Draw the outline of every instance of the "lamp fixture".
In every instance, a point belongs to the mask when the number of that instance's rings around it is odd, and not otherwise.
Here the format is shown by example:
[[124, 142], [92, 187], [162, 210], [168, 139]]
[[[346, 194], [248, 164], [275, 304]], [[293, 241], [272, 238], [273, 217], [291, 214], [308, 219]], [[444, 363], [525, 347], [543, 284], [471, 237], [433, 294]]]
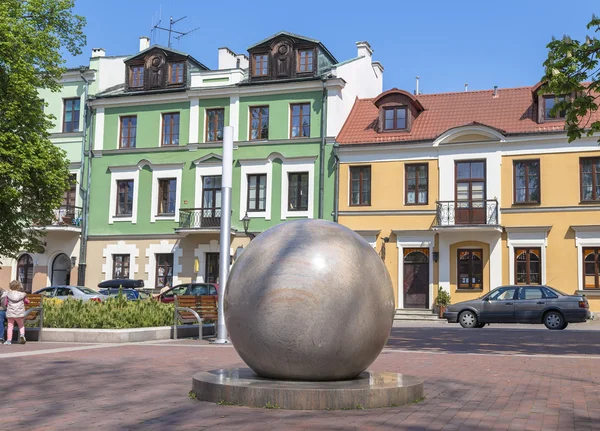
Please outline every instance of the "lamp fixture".
[[432, 254], [433, 260], [434, 262], [438, 262], [439, 256], [439, 252], [435, 251]]
[[250, 221], [247, 211], [246, 212], [244, 217], [242, 220], [244, 229], [244, 233], [250, 238], [250, 240], [254, 239], [255, 235], [251, 233], [248, 232], [249, 225]]

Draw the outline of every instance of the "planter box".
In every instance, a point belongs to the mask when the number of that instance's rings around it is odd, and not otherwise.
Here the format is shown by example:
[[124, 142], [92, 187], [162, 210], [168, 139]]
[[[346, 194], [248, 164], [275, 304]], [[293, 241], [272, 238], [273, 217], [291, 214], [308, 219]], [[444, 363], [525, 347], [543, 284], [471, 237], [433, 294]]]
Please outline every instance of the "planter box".
[[[165, 340], [173, 338], [173, 326], [166, 326], [164, 327], [136, 328], [122, 329], [84, 329], [54, 328], [44, 328], [42, 334], [42, 340], [45, 342], [69, 342], [92, 343], [123, 343], [138, 342], [158, 340]], [[178, 338], [195, 337], [199, 335], [198, 325], [182, 325], [178, 327]], [[215, 328], [215, 324], [203, 324], [203, 337], [214, 335]], [[33, 341], [37, 340], [38, 331], [37, 328], [27, 328], [26, 335], [28, 341]], [[12, 340], [17, 340], [18, 332], [14, 335]]]

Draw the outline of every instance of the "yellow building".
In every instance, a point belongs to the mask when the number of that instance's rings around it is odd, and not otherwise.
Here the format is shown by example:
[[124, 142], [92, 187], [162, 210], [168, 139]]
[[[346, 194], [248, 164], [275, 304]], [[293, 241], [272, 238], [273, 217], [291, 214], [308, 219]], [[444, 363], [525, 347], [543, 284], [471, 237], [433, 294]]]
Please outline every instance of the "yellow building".
[[338, 222], [356, 231], [371, 243], [382, 256], [393, 280], [398, 308], [432, 308], [439, 286], [449, 292], [453, 303], [475, 298], [500, 285], [515, 284], [545, 284], [569, 294], [577, 292], [587, 296], [592, 311], [600, 312], [600, 148], [596, 138], [584, 138], [568, 143], [561, 114], [550, 115], [555, 97], [538, 95], [537, 86], [415, 96], [394, 88], [373, 99], [358, 99], [337, 139], [338, 177], [338, 198], [335, 213]]

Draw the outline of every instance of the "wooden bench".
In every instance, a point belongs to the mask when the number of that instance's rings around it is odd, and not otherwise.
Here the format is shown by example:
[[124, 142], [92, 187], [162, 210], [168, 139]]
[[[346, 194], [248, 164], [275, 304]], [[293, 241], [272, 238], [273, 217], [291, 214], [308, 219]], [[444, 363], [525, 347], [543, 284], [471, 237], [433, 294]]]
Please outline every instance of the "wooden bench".
[[178, 322], [185, 323], [198, 323], [199, 327], [199, 337], [203, 338], [203, 324], [209, 321], [215, 322], [214, 327], [214, 332], [211, 336], [216, 336], [216, 322], [218, 318], [217, 303], [217, 298], [213, 296], [201, 296], [185, 295], [179, 296], [175, 295], [174, 299], [175, 303], [174, 318], [174, 339], [178, 339], [177, 330]]
[[26, 312], [24, 318], [24, 322], [33, 322], [37, 321], [38, 325], [38, 341], [42, 341], [43, 317], [43, 295], [39, 294], [26, 294], [30, 304], [25, 304]]

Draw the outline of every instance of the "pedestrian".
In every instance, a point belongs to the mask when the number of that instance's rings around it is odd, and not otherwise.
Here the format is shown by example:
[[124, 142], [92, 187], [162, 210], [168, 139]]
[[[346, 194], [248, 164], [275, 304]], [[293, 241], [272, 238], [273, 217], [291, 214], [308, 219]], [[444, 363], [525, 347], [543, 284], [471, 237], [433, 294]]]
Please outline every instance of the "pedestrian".
[[0, 343], [1, 345], [4, 341], [4, 334], [5, 326], [4, 322], [6, 318], [6, 309], [7, 295], [6, 297], [7, 292], [1, 287], [0, 288]]
[[9, 288], [10, 289], [6, 294], [7, 301], [6, 316], [8, 320], [7, 335], [7, 340], [3, 343], [6, 345], [11, 345], [12, 336], [14, 324], [16, 322], [19, 328], [19, 340], [21, 344], [25, 344], [26, 341], [25, 336], [24, 320], [25, 312], [25, 304], [29, 302], [23, 289], [22, 285], [19, 281], [15, 280], [10, 283]]

